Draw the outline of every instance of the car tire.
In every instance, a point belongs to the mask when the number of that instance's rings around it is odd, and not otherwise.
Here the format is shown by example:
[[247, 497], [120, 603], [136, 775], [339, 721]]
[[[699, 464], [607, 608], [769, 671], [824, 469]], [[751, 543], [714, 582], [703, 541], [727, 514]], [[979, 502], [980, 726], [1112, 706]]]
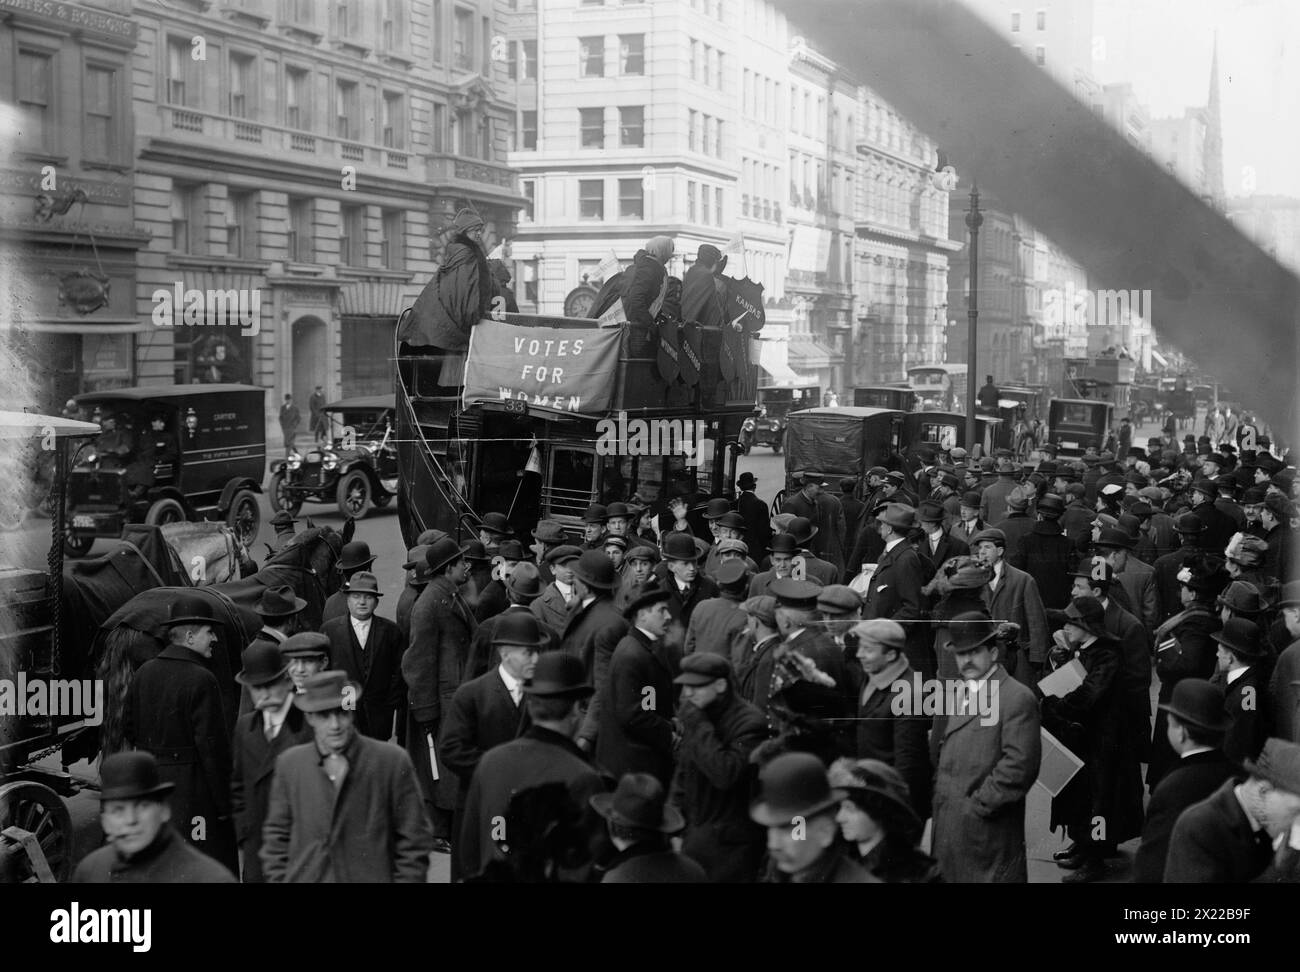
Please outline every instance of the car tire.
[[170, 523], [183, 522], [188, 519], [184, 509], [177, 500], [170, 498], [162, 498], [154, 502], [149, 508], [145, 516], [145, 524], [159, 526]]
[[63, 546], [65, 556], [74, 559], [85, 556], [94, 544], [96, 538], [92, 535], [78, 537], [68, 532], [65, 536]]
[[368, 477], [364, 471], [355, 469], [345, 474], [340, 480], [336, 489], [336, 499], [339, 512], [344, 518], [351, 517], [356, 520], [364, 518], [368, 512], [373, 491]]
[[261, 514], [257, 494], [248, 489], [240, 489], [233, 495], [227, 514], [226, 521], [245, 548], [250, 548], [257, 536], [261, 525]]
[[302, 498], [287, 494], [284, 489], [284, 476], [282, 472], [277, 472], [272, 475], [269, 485], [270, 506], [277, 511], [284, 510], [292, 516], [297, 516], [303, 504]]

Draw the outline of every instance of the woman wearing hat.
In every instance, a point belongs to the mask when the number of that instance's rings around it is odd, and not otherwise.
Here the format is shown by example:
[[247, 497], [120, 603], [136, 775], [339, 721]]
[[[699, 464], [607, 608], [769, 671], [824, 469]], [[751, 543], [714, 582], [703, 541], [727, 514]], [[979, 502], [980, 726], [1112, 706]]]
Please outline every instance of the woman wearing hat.
[[[494, 282], [482, 245], [483, 219], [469, 208], [457, 213], [450, 226], [443, 231], [451, 235], [443, 250], [438, 270], [416, 300], [410, 317], [398, 338], [407, 345], [429, 347], [445, 351], [463, 352], [468, 348], [470, 329], [489, 314], [494, 293]], [[460, 383], [457, 375], [457, 381], [444, 381], [443, 385]]]
[[912, 808], [907, 786], [895, 768], [877, 760], [865, 759], [854, 761], [840, 758], [829, 769], [830, 784], [843, 790], [846, 795], [836, 816], [844, 839], [855, 846], [857, 862], [884, 883], [943, 883], [937, 862], [919, 849], [924, 823]]
[[[1222, 625], [1215, 608], [1216, 598], [1228, 585], [1231, 579], [1224, 568], [1222, 558], [1197, 552], [1177, 574], [1182, 610], [1165, 621], [1155, 632], [1156, 672], [1160, 679], [1159, 702], [1168, 703], [1179, 680], [1189, 677], [1209, 679], [1215, 672], [1217, 649], [1212, 636]], [[1162, 709], [1157, 714], [1152, 737], [1152, 751], [1147, 776], [1147, 785], [1153, 789], [1170, 767], [1175, 757], [1166, 737], [1166, 719]]]

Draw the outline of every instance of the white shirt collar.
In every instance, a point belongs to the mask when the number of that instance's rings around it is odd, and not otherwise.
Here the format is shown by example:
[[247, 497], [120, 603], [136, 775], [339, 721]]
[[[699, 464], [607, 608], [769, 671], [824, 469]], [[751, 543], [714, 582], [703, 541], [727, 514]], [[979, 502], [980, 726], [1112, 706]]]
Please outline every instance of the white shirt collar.
[[364, 647], [372, 624], [373, 618], [361, 620], [349, 616], [350, 622], [359, 643]]
[[1248, 671], [1250, 666], [1245, 666], [1228, 671], [1226, 677], [1226, 682], [1229, 686]]
[[590, 593], [587, 597], [582, 600], [581, 605], [584, 609], [596, 600], [596, 595]]
[[638, 630], [647, 637], [646, 638], [652, 642], [658, 641], [658, 637], [645, 629], [637, 625], [637, 630]]
[[284, 701], [277, 709], [262, 710], [263, 721], [264, 727], [269, 727], [275, 729], [281, 726], [287, 718], [289, 711], [293, 704], [294, 692], [287, 693]]
[[790, 632], [784, 640], [788, 642], [793, 640], [799, 636], [806, 628], [800, 628]]
[[514, 698], [518, 698], [521, 690], [522, 683], [508, 672], [502, 663], [497, 670], [507, 689]]
[[1205, 752], [1212, 752], [1215, 747], [1207, 746], [1196, 746], [1180, 754], [1180, 758], [1183, 759]]
[[896, 537], [885, 544], [885, 552], [889, 552], [900, 543], [902, 543], [904, 538], [900, 537]]
[[573, 593], [571, 584], [566, 584], [556, 579], [554, 583], [557, 589], [565, 598], [567, 600]]
[[1263, 828], [1261, 824], [1257, 822], [1245, 800], [1243, 798], [1242, 792], [1244, 784], [1239, 784], [1233, 788], [1233, 792], [1247, 819], [1251, 828], [1252, 832], [1259, 833]]

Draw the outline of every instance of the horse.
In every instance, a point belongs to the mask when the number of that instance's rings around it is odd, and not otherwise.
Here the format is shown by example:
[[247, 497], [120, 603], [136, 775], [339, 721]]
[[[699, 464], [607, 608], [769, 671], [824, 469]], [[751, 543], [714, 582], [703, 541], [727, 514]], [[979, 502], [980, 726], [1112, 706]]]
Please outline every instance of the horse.
[[296, 536], [251, 577], [199, 588], [160, 587], [135, 596], [101, 625], [91, 650], [97, 673], [104, 685], [104, 709], [98, 749], [105, 756], [125, 748], [122, 716], [130, 684], [138, 667], [155, 656], [167, 645], [164, 625], [171, 602], [179, 592], [204, 598], [218, 621], [219, 646], [208, 663], [221, 687], [228, 731], [232, 732], [239, 705], [239, 688], [233, 677], [241, 668], [240, 655], [262, 626], [254, 609], [265, 588], [286, 585], [307, 602], [302, 615], [305, 630], [314, 630], [320, 627], [325, 602], [342, 584], [342, 575], [335, 569], [343, 547], [355, 533], [355, 521], [349, 518], [341, 532], [329, 526], [313, 527]]
[[223, 583], [255, 574], [258, 566], [252, 560], [234, 530], [224, 523], [211, 521], [183, 522], [164, 524], [160, 529], [166, 542], [176, 553], [193, 586], [206, 586]]

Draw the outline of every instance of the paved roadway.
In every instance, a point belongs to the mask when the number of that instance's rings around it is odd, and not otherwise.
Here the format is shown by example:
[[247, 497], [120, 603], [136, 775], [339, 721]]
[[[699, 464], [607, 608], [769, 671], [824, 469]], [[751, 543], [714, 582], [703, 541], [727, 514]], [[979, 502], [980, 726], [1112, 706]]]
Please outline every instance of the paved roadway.
[[[394, 503], [386, 510], [373, 510], [357, 524], [356, 538], [366, 541], [377, 558], [374, 569], [385, 597], [381, 602], [380, 613], [392, 618], [392, 607], [404, 581], [405, 553]], [[1065, 843], [1047, 830], [1049, 802], [1044, 791], [1035, 786], [1029, 797], [1028, 825], [1031, 881], [1046, 883], [1057, 882], [1064, 873], [1051, 862], [1051, 855]], [[0, 534], [0, 562], [44, 569], [49, 542], [49, 520], [32, 519], [19, 530]], [[784, 455], [774, 455], [769, 448], [761, 446], [739, 460], [738, 472], [751, 471], [758, 481], [757, 496], [769, 502], [784, 482]], [[77, 837], [77, 858], [98, 845], [97, 802], [93, 791], [85, 791], [70, 800]], [[304, 504], [299, 521], [309, 517], [317, 524], [326, 524], [342, 529], [343, 519], [333, 505]], [[270, 511], [263, 496], [263, 524], [252, 554], [260, 562], [268, 553], [263, 543], [271, 539]], [[449, 858], [444, 855], [434, 855], [430, 874], [432, 882], [445, 883], [449, 880]], [[82, 762], [71, 768], [73, 775], [93, 781], [97, 774], [92, 766]], [[1134, 845], [1126, 845], [1127, 856], [1115, 869], [1114, 880], [1123, 880], [1130, 861]], [[1145, 443], [1147, 436], [1159, 433], [1153, 426], [1140, 428], [1133, 441]], [[102, 551], [102, 544], [97, 544], [90, 556]], [[56, 761], [50, 768], [58, 769]]]

